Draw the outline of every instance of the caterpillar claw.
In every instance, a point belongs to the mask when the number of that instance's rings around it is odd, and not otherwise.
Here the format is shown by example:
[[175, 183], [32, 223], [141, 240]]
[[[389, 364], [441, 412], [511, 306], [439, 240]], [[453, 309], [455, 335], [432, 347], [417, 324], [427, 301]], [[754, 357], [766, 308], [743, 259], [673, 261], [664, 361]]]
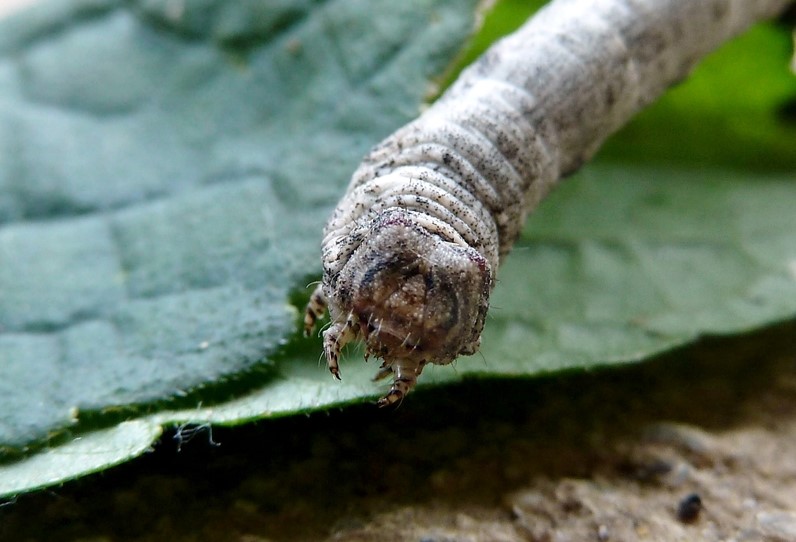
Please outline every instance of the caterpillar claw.
[[402, 359], [390, 364], [386, 362], [382, 366], [377, 374], [375, 379], [380, 379], [393, 372], [394, 378], [391, 387], [388, 393], [377, 402], [377, 406], [381, 408], [400, 402], [414, 387], [425, 365], [424, 361], [419, 362], [409, 359]]
[[391, 389], [385, 396], [381, 398], [377, 401], [376, 406], [380, 408], [384, 408], [390, 405], [401, 402], [406, 395], [398, 390]]
[[323, 334], [324, 352], [327, 363], [328, 369], [337, 380], [341, 380], [339, 365], [339, 360], [343, 346], [356, 339], [358, 334], [358, 326], [349, 320], [348, 321], [335, 323], [326, 330]]

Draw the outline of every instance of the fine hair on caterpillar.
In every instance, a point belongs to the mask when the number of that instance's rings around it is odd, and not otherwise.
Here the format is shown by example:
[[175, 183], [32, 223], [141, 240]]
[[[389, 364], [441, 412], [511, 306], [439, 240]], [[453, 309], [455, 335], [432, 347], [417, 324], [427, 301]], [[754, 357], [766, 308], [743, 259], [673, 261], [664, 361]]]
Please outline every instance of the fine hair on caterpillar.
[[426, 363], [449, 364], [459, 356], [477, 352], [499, 261], [509, 252], [527, 216], [560, 178], [575, 171], [596, 152], [603, 141], [671, 85], [683, 79], [704, 55], [757, 20], [775, 15], [786, 7], [790, 0], [555, 0], [515, 33], [499, 41], [474, 63], [432, 107], [371, 150], [360, 165], [325, 228], [322, 244], [323, 281], [311, 296], [304, 320], [307, 334], [328, 308], [332, 324], [323, 333], [324, 352], [331, 374], [340, 379], [339, 357], [344, 344], [357, 340], [365, 342], [366, 354], [383, 360], [376, 379], [392, 376], [391, 390], [378, 402], [382, 407], [400, 400], [413, 388]]

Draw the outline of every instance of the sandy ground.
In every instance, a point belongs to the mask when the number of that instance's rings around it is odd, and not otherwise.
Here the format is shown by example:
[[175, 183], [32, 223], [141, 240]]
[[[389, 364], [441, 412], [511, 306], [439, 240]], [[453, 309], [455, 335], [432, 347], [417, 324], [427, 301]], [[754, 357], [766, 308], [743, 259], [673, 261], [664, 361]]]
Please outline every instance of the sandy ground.
[[468, 382], [460, 386], [416, 392], [391, 413], [366, 405], [303, 417], [269, 421], [232, 430], [184, 432], [181, 445], [169, 434], [151, 454], [122, 467], [49, 491], [21, 497], [0, 509], [0, 541], [179, 541], [226, 540], [244, 542], [311, 540], [448, 542], [457, 541], [796, 541], [796, 322], [743, 337], [707, 340], [638, 366], [525, 381]]

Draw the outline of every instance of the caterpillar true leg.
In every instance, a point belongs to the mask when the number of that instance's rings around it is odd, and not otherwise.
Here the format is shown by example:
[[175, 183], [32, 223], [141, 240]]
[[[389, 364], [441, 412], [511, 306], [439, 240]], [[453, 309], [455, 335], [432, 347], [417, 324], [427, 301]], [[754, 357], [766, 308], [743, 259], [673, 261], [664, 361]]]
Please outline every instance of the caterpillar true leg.
[[339, 361], [341, 351], [344, 346], [357, 338], [359, 331], [359, 327], [356, 323], [349, 319], [344, 322], [339, 322], [335, 323], [323, 333], [324, 342], [324, 351], [327, 362], [327, 366], [334, 377], [340, 380]]
[[306, 307], [304, 318], [304, 336], [310, 336], [318, 320], [323, 317], [327, 309], [327, 302], [324, 294], [323, 293], [322, 285], [318, 285], [314, 290]]
[[[406, 394], [415, 386], [417, 379], [421, 373], [425, 363], [408, 360], [397, 360], [391, 365], [392, 371], [395, 376], [390, 391], [377, 402], [377, 406], [384, 407], [401, 401]], [[381, 369], [376, 378], [380, 377], [382, 372]]]

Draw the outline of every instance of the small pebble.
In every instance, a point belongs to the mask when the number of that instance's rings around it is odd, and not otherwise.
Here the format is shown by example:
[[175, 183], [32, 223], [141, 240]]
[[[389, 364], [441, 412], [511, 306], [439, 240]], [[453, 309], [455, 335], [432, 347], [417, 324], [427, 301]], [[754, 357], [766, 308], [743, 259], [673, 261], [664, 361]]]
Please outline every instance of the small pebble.
[[695, 493], [691, 493], [680, 501], [677, 508], [677, 519], [684, 523], [692, 523], [697, 519], [703, 507], [702, 501], [699, 495]]

